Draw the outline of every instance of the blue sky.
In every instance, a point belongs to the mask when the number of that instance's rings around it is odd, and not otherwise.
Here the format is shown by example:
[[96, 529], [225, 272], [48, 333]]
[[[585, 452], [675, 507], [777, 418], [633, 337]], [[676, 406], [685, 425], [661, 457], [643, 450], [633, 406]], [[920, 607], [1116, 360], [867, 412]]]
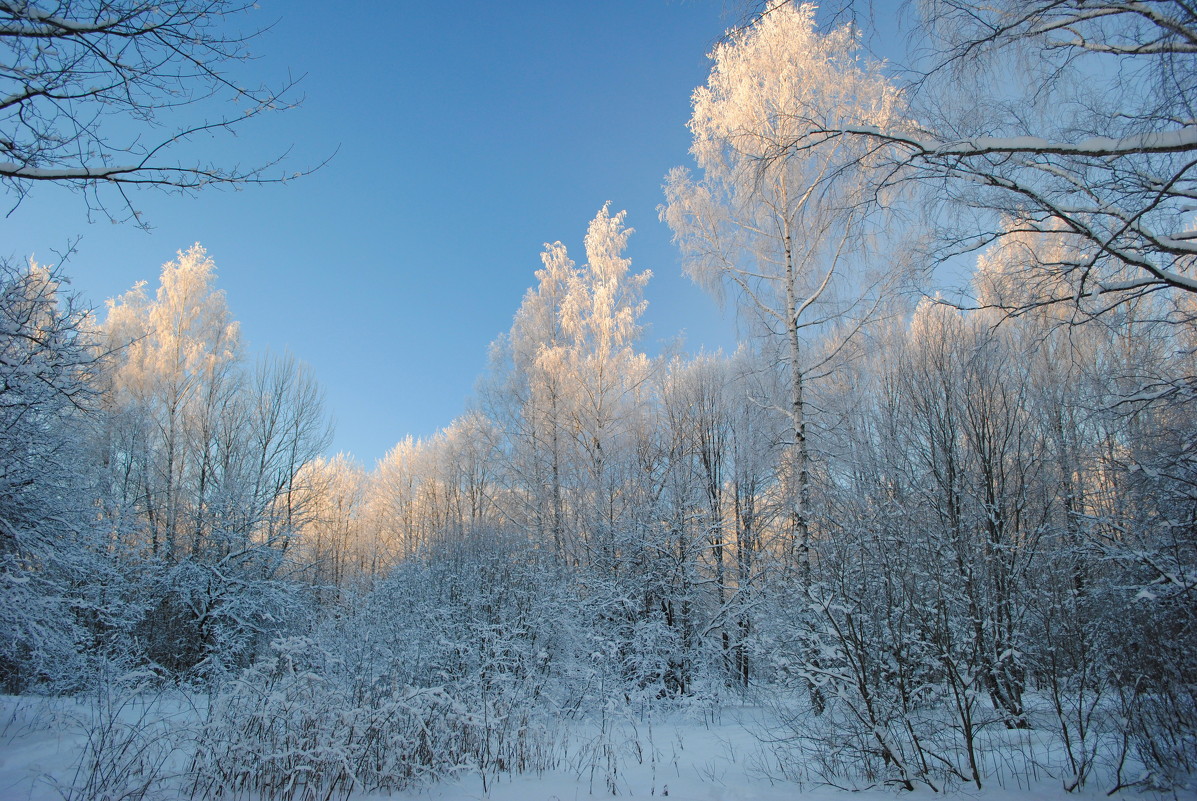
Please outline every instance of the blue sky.
[[688, 160], [689, 96], [709, 71], [706, 55], [740, 7], [722, 0], [575, 0], [551, 2], [342, 3], [331, 13], [327, 2], [261, 0], [261, 20], [275, 26], [258, 40], [249, 73], [270, 84], [301, 74], [302, 107], [247, 125], [237, 137], [196, 144], [225, 163], [251, 163], [290, 147], [296, 169], [337, 153], [318, 173], [288, 184], [179, 196], [143, 192], [134, 201], [154, 230], [88, 220], [83, 198], [56, 187], [36, 187], [34, 195], [0, 223], [5, 257], [35, 254], [44, 263], [73, 236], [82, 236], [67, 270], [76, 288], [97, 305], [143, 279], [154, 283], [161, 264], [198, 240], [214, 259], [234, 314], [252, 351], [289, 349], [315, 369], [338, 429], [333, 451], [347, 451], [369, 466], [404, 435], [428, 436], [460, 414], [486, 362], [487, 344], [508, 327], [547, 241], [562, 240], [580, 263], [584, 228], [605, 201], [628, 211], [633, 268], [655, 273], [647, 291], [648, 351], [684, 332], [688, 349], [727, 347], [734, 341], [734, 321], [681, 275], [678, 256], [655, 212], [665, 171]]

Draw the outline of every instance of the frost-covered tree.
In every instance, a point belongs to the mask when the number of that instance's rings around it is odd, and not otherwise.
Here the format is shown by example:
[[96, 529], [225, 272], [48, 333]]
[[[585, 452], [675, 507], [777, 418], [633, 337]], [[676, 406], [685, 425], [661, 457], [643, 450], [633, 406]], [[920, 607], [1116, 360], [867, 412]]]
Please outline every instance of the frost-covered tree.
[[491, 530], [499, 524], [500, 510], [497, 496], [500, 490], [499, 430], [485, 415], [472, 410], [429, 439], [417, 440], [409, 437], [395, 446], [378, 464], [367, 482], [365, 515], [368, 535], [380, 555], [379, 569], [383, 570], [454, 542], [467, 541], [476, 531]]
[[774, 538], [778, 504], [770, 496], [778, 485], [778, 468], [786, 426], [773, 401], [777, 387], [769, 381], [776, 376], [748, 348], [741, 348], [735, 355], [701, 354], [691, 358], [676, 356], [658, 378], [661, 385], [654, 398], [659, 480], [654, 514], [670, 523], [663, 550], [674, 556], [669, 572], [674, 577], [665, 597], [686, 612], [688, 659], [698, 667], [714, 668], [710, 677], [719, 682], [749, 686], [754, 611], [761, 601], [770, 569], [777, 566], [773, 552], [781, 543]]
[[1050, 273], [1057, 279], [1053, 288], [999, 307], [1013, 313], [1034, 303], [1070, 304], [1085, 317], [1127, 300], [1164, 289], [1197, 292], [1193, 269], [1197, 248], [1191, 209], [1197, 178], [1197, 126], [1193, 125], [1194, 73], [1197, 69], [1197, 15], [1189, 3], [1171, 0], [1131, 3], [1073, 0], [934, 1], [917, 4], [918, 50], [911, 54], [910, 77], [903, 85], [906, 111], [890, 121], [824, 121], [800, 117], [785, 148], [823, 147], [830, 140], [860, 140], [889, 146], [883, 180], [893, 184], [912, 182], [928, 187], [926, 223], [935, 234], [926, 253], [934, 264], [1021, 232], [1052, 232], [1068, 240], [1067, 259], [1034, 259], [1032, 276]]
[[917, 310], [910, 330], [907, 360], [901, 362], [901, 377], [912, 431], [919, 432], [912, 443], [935, 497], [942, 551], [953, 554], [954, 591], [959, 592], [958, 620], [973, 620], [973, 630], [949, 632], [949, 636], [965, 638], [968, 668], [961, 675], [974, 675], [1010, 726], [1026, 726], [1022, 696], [1026, 685], [1025, 668], [1018, 656], [1024, 649], [1025, 610], [1019, 582], [1038, 545], [1044, 508], [1039, 483], [1042, 449], [1038, 428], [1030, 418], [1026, 361], [1002, 331], [993, 331], [991, 320], [966, 318], [950, 307], [926, 301]]
[[40, 683], [71, 688], [82, 670], [81, 651], [121, 616], [120, 592], [99, 549], [88, 512], [90, 487], [85, 444], [91, 430], [88, 416], [98, 402], [94, 378], [101, 362], [93, 348], [93, 325], [88, 312], [71, 293], [63, 291], [60, 272], [32, 262], [24, 268], [4, 262], [0, 264], [0, 685], [10, 694]]
[[546, 245], [541, 257], [543, 267], [535, 273], [537, 285], [526, 293], [509, 332], [491, 345], [491, 370], [483, 389], [483, 401], [490, 416], [505, 429], [509, 444], [505, 454], [508, 490], [504, 497], [509, 520], [524, 521], [540, 541], [551, 544], [559, 560], [566, 561], [566, 541], [572, 541], [573, 529], [567, 518], [565, 480], [570, 471], [564, 377], [555, 367], [553, 354], [567, 342], [560, 315], [565, 295], [576, 274], [575, 264], [568, 256], [565, 246], [558, 242]]
[[110, 348], [121, 353], [121, 361], [114, 371], [106, 398], [113, 410], [113, 468], [120, 481], [121, 502], [136, 509], [152, 553], [172, 562], [203, 547], [205, 503], [213, 476], [212, 435], [222, 416], [237, 417], [241, 412], [232, 405], [240, 390], [236, 367], [242, 355], [238, 327], [229, 313], [223, 292], [214, 289], [215, 264], [197, 244], [163, 267], [160, 288], [153, 300], [146, 295], [143, 282], [117, 300], [111, 301], [105, 326]]
[[385, 555], [384, 564], [389, 566], [424, 552], [439, 536], [433, 528], [436, 520], [428, 508], [429, 484], [433, 478], [432, 464], [434, 460], [428, 445], [409, 436], [395, 445], [378, 463], [368, 479], [367, 496], [367, 525], [379, 551]]
[[495, 496], [497, 491], [497, 462], [496, 455], [498, 432], [490, 420], [477, 411], [471, 411], [454, 421], [444, 431], [444, 463], [446, 470], [446, 485], [451, 512], [448, 532], [459, 539], [470, 533], [496, 524]]
[[587, 262], [571, 279], [559, 310], [566, 344], [544, 351], [545, 363], [562, 375], [569, 392], [567, 418], [579, 476], [577, 499], [581, 541], [577, 545], [586, 562], [614, 572], [618, 567], [621, 538], [632, 534], [626, 529], [635, 511], [629, 507], [630, 497], [620, 489], [632, 477], [628, 458], [644, 402], [651, 361], [635, 348], [641, 331], [639, 317], [647, 306], [641, 294], [652, 273], [631, 274], [631, 260], [622, 255], [633, 229], [624, 227], [624, 211], [612, 216], [605, 205], [591, 222], [584, 241]]
[[631, 512], [631, 499], [619, 490], [630, 477], [630, 456], [648, 383], [650, 360], [636, 349], [644, 303], [642, 293], [650, 273], [631, 274], [630, 260], [622, 255], [632, 231], [623, 225], [624, 213], [612, 215], [605, 205], [591, 222], [584, 243], [588, 263], [578, 269], [561, 242], [546, 245], [535, 288], [527, 293], [509, 333], [492, 345], [492, 370], [484, 387], [484, 407], [506, 436], [504, 505], [509, 520], [526, 523], [565, 562], [579, 567], [604, 560], [609, 569], [615, 567], [616, 540]]
[[827, 125], [888, 124], [895, 114], [897, 95], [877, 66], [859, 60], [855, 33], [846, 27], [822, 36], [815, 28], [814, 7], [782, 4], [743, 29], [735, 31], [710, 54], [714, 63], [707, 85], [695, 90], [690, 128], [694, 136], [691, 150], [700, 172], [696, 177], [680, 167], [669, 174], [661, 217], [669, 223], [682, 250], [686, 273], [720, 298], [729, 288], [746, 312], [780, 340], [789, 383], [783, 404], [789, 419], [792, 548], [804, 574], [809, 572], [811, 509], [808, 384], [840, 350], [822, 348], [816, 341], [836, 329], [839, 342], [847, 342], [877, 310], [891, 276], [872, 262], [870, 240], [875, 234], [864, 202], [872, 196], [867, 166], [877, 158], [870, 147], [828, 142], [826, 147], [799, 149], [789, 147], [810, 119]]
[[319, 390], [306, 370], [289, 357], [263, 359], [251, 370], [244, 364], [242, 344], [222, 293], [214, 287], [215, 265], [198, 244], [164, 266], [157, 295], [149, 299], [142, 284], [110, 304], [105, 333], [110, 349], [118, 353], [106, 387], [103, 456], [108, 487], [102, 497], [103, 523], [117, 540], [146, 552], [144, 584], [151, 610], [140, 627], [148, 658], [172, 671], [203, 670], [214, 676], [245, 655], [272, 622], [284, 620], [292, 584], [282, 579], [290, 545], [306, 516], [301, 501], [311, 498], [294, 483], [303, 466], [320, 454], [330, 437]]
[[[698, 650], [698, 639], [706, 639], [712, 647], [705, 649], [718, 655], [724, 679], [732, 673], [733, 627], [730, 614], [738, 584], [731, 565], [735, 545], [728, 529], [726, 475], [731, 468], [730, 433], [730, 369], [724, 356], [703, 354], [689, 360], [678, 357], [671, 361], [661, 380], [657, 429], [664, 471], [662, 509], [668, 515], [670, 535], [666, 549], [675, 559], [669, 571], [673, 579], [665, 603], [675, 605], [682, 614], [671, 615], [682, 620], [687, 650]], [[704, 585], [710, 586], [710, 593], [699, 590]]]
[[337, 599], [340, 592], [359, 583], [366, 583], [381, 575], [390, 565], [376, 539], [367, 536], [364, 523], [366, 474], [362, 467], [345, 455], [340, 454], [331, 459], [318, 458], [303, 467], [296, 479], [299, 488], [295, 492], [309, 497], [297, 500], [305, 510], [304, 520], [296, 534], [298, 558], [304, 564], [303, 577], [312, 584], [323, 603]]

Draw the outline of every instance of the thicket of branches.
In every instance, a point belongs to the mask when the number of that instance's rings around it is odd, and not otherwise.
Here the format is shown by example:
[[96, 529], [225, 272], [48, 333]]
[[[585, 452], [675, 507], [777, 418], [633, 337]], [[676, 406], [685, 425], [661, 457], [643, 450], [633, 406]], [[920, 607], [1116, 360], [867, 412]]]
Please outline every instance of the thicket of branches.
[[220, 185], [236, 186], [285, 180], [290, 174], [281, 169], [282, 152], [273, 160], [248, 166], [221, 164], [194, 145], [238, 130], [257, 117], [294, 106], [294, 81], [271, 87], [251, 83], [240, 76], [239, 64], [253, 57], [250, 48], [264, 25], [244, 22], [258, 6], [241, 0], [51, 0], [7, 0], [0, 4], [0, 185], [15, 205], [39, 184], [53, 183], [82, 192], [90, 208], [119, 221], [140, 221], [130, 190], [144, 187], [189, 192]]

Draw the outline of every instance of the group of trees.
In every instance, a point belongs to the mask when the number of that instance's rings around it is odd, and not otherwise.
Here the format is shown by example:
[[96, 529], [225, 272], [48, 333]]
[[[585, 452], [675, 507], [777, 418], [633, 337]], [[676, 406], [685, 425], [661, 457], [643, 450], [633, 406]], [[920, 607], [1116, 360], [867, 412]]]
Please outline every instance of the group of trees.
[[[294, 535], [307, 514], [300, 470], [328, 446], [320, 392], [305, 369], [289, 357], [266, 357], [249, 367], [209, 259], [198, 245], [164, 267], [157, 297], [147, 297], [141, 285], [111, 304], [103, 323], [67, 289], [60, 268], [0, 262], [0, 406], [3, 410], [0, 519], [4, 626], [0, 634], [0, 683], [9, 693], [35, 687], [66, 689], [87, 684], [93, 668], [106, 662], [152, 665], [175, 676], [217, 675], [244, 660], [293, 605], [286, 596]], [[188, 192], [215, 185], [240, 185], [285, 179], [267, 174], [277, 163], [229, 167], [187, 153], [194, 140], [236, 130], [262, 113], [287, 108], [289, 84], [273, 90], [235, 77], [259, 29], [241, 23], [257, 5], [233, 0], [16, 2], [0, 2], [0, 185], [14, 206], [39, 184], [54, 183], [81, 192], [90, 211], [144, 225], [130, 191], [138, 186]]]
[[[1183, 2], [929, 2], [917, 7], [925, 49], [904, 76], [864, 56], [857, 27], [821, 30], [814, 7], [775, 3], [715, 47], [710, 81], [694, 93], [694, 171], [671, 171], [660, 216], [674, 231], [688, 275], [740, 309], [752, 336], [733, 353], [647, 355], [638, 339], [650, 273], [632, 271], [624, 215], [604, 206], [588, 226], [581, 267], [559, 241], [545, 247], [533, 286], [498, 341], [472, 409], [431, 439], [402, 441], [369, 472], [346, 457], [323, 458], [329, 437], [316, 384], [291, 357], [247, 358], [206, 254], [196, 245], [164, 268], [156, 296], [139, 287], [111, 303], [103, 323], [75, 306], [54, 270], [34, 265], [0, 274], [0, 678], [7, 690], [84, 684], [89, 659], [149, 665], [167, 676], [214, 683], [238, 668], [269, 703], [308, 699], [268, 714], [312, 732], [313, 709], [344, 725], [343, 700], [371, 721], [381, 708], [413, 723], [382, 757], [366, 742], [354, 760], [435, 760], [415, 732], [430, 721], [484, 772], [551, 763], [528, 731], [563, 712], [680, 698], [701, 699], [757, 686], [776, 689], [782, 769], [838, 782], [981, 785], [1002, 769], [990, 755], [1028, 728], [1055, 744], [1023, 755], [1073, 789], [1090, 782], [1182, 787], [1197, 766], [1197, 479], [1195, 182], [1197, 15]], [[13, 30], [73, 31], [80, 19], [0, 2]], [[911, 295], [939, 265], [972, 268], [962, 293]], [[231, 731], [247, 726], [236, 693], [214, 705]], [[111, 26], [179, 16], [154, 6]], [[322, 670], [334, 700], [299, 678]], [[8, 177], [22, 182], [50, 174], [29, 166]]]
[[[715, 50], [711, 82], [695, 94], [694, 154], [703, 175], [671, 174], [664, 213], [697, 275], [718, 275], [775, 335], [786, 334], [796, 483], [794, 536], [814, 550], [795, 587], [806, 606], [788, 650], [816, 711], [830, 703], [812, 752], [826, 771], [901, 782], [984, 779], [978, 752], [987, 726], [1054, 726], [1064, 743], [1066, 787], [1081, 786], [1100, 763], [1115, 787], [1126, 783], [1132, 751], [1154, 782], [1175, 783], [1194, 766], [1194, 646], [1193, 325], [1194, 86], [1197, 16], [1186, 3], [976, 3], [945, 0], [919, 6], [922, 47], [903, 80], [861, 57], [851, 28], [817, 34], [814, 9], [777, 3]], [[866, 323], [834, 306], [832, 331], [807, 328], [847, 263], [857, 271], [853, 290], [891, 289], [866, 277], [878, 254], [891, 281], [909, 264], [925, 272], [970, 254], [977, 258], [969, 293], [955, 302], [928, 298], [912, 310], [867, 304]], [[835, 373], [808, 381], [811, 344]], [[1053, 724], [1029, 710], [1030, 698], [1051, 708]], [[773, 92], [774, 68], [797, 85]], [[767, 62], [743, 78], [743, 63]]]
[[1193, 373], [1193, 355], [1181, 332], [1162, 322], [1143, 301], [1102, 322], [1071, 329], [1046, 312], [1004, 321], [996, 311], [967, 312], [925, 300], [908, 323], [899, 324], [820, 396], [820, 405], [835, 410], [835, 428], [824, 435], [816, 577], [806, 594], [817, 648], [794, 642], [795, 659], [813, 649], [821, 658], [804, 662], [803, 674], [841, 715], [826, 715], [822, 735], [842, 745], [830, 773], [869, 766], [864, 774], [904, 783], [962, 780], [983, 784], [985, 744], [993, 729], [1044, 729], [1058, 733], [1068, 757], [1061, 773], [1070, 790], [1097, 774], [1112, 787], [1138, 780], [1144, 774], [1130, 767], [1132, 750], [1158, 783], [1169, 784], [1192, 768], [1194, 607], [1191, 602], [1192, 502], [1187, 438], [1192, 426], [1192, 407], [1126, 401], [1142, 382], [1179, 382]]
[[[289, 357], [267, 357], [247, 366], [235, 324], [215, 283], [214, 264], [198, 244], [164, 267], [156, 298], [148, 298], [141, 285], [111, 303], [103, 325], [75, 309], [53, 272], [37, 265], [7, 274], [7, 311], [4, 401], [12, 423], [5, 429], [5, 578], [11, 593], [5, 634], [4, 683], [10, 691], [43, 684], [87, 682], [83, 657], [144, 660], [176, 675], [224, 670], [247, 658], [273, 620], [284, 620], [292, 603], [286, 591], [292, 541], [308, 513], [301, 470], [327, 447], [329, 432], [319, 391], [306, 370]], [[26, 594], [37, 603], [17, 603]]]

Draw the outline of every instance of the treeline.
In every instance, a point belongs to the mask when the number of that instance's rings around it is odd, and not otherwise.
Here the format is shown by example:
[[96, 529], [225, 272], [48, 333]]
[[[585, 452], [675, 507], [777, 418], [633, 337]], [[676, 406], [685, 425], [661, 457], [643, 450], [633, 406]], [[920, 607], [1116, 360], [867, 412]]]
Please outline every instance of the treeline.
[[[652, 697], [720, 697], [734, 688], [787, 687], [817, 716], [799, 715], [784, 739], [829, 779], [849, 775], [908, 783], [983, 782], [1006, 732], [1042, 728], [1060, 738], [1065, 784], [1080, 787], [1096, 768], [1111, 786], [1151, 779], [1165, 785], [1193, 767], [1194, 662], [1192, 432], [1197, 421], [1187, 388], [1195, 365], [1193, 329], [1168, 322], [1177, 309], [1158, 296], [1131, 301], [1097, 321], [1074, 327], [1050, 307], [1011, 319], [995, 309], [966, 312], [933, 298], [863, 329], [848, 346], [821, 344], [821, 375], [807, 387], [805, 529], [794, 523], [799, 491], [784, 362], [763, 340], [734, 354], [647, 357], [634, 341], [641, 278], [594, 236], [614, 222], [603, 212], [591, 227], [587, 265], [576, 269], [553, 244], [508, 334], [493, 345], [494, 365], [482, 384], [477, 408], [430, 440], [400, 443], [369, 475], [338, 462], [321, 465], [338, 490], [305, 537], [323, 546], [320, 563], [359, 566], [342, 576], [342, 589], [388, 565], [468, 559], [473, 571], [497, 559], [537, 565], [544, 583], [573, 599], [575, 635], [603, 643], [611, 680]], [[987, 251], [974, 280], [981, 297], [1019, 274], [1016, 246]], [[534, 620], [498, 618], [496, 634], [523, 630]]]

